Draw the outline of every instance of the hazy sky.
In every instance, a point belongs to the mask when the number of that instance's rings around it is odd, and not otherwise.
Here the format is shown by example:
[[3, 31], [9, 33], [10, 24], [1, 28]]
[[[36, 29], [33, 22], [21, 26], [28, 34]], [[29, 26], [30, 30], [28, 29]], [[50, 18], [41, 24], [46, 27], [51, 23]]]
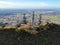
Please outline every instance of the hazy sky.
[[0, 0], [0, 8], [21, 8], [19, 9], [25, 8], [23, 9], [27, 8], [25, 9], [30, 8], [60, 8], [60, 0]]

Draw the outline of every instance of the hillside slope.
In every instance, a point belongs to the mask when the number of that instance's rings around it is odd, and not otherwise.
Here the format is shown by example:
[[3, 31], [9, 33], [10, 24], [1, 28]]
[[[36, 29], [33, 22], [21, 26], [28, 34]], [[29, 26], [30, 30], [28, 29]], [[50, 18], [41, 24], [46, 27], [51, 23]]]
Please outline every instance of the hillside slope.
[[[5, 30], [1, 30], [0, 28], [0, 45], [60, 45], [60, 25], [52, 24], [48, 24], [50, 25], [45, 25], [45, 27], [41, 28], [43, 27], [38, 28], [37, 31], [40, 32], [34, 35], [35, 34], [31, 34], [23, 30], [19, 31], [21, 32], [16, 32], [14, 28], [14, 31], [13, 29]], [[46, 28], [46, 30], [43, 29]]]

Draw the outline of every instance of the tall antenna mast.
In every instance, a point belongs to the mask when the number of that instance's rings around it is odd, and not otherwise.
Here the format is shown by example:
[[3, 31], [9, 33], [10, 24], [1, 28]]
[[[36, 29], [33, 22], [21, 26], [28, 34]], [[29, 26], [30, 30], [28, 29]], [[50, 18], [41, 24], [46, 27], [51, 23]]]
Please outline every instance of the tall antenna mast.
[[26, 18], [26, 14], [24, 12], [23, 17], [23, 23], [26, 24], [27, 24]]
[[34, 24], [34, 12], [33, 10], [32, 20], [32, 24]]
[[39, 26], [41, 24], [42, 14], [40, 14], [39, 17]]

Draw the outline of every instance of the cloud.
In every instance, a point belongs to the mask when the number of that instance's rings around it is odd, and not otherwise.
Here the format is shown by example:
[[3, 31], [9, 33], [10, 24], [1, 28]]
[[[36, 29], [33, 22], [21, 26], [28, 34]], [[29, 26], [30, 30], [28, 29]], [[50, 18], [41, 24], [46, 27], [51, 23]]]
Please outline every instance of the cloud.
[[19, 2], [21, 3], [16, 2], [12, 2], [0, 1], [0, 8], [40, 8], [47, 7], [49, 5], [47, 3], [41, 2], [40, 3], [34, 2]]

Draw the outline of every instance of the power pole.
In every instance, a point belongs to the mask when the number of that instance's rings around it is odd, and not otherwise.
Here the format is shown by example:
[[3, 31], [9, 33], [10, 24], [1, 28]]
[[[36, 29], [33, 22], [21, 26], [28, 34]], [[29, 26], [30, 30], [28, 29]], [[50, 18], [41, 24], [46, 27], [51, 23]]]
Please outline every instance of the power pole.
[[26, 14], [24, 12], [23, 17], [23, 23], [26, 24], [27, 24], [26, 18]]

